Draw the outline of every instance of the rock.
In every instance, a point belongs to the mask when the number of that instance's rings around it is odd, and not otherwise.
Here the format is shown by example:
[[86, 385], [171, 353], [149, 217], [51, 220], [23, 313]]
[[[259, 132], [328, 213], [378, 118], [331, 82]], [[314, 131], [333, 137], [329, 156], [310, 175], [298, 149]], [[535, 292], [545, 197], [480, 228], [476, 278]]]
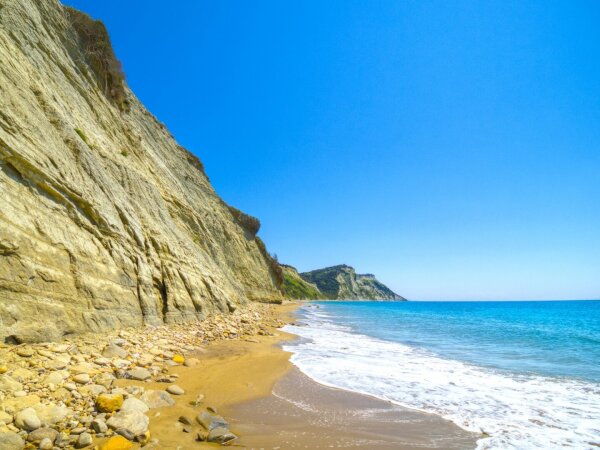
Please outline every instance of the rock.
[[0, 432], [0, 449], [5, 450], [19, 450], [24, 449], [25, 443], [19, 434], [9, 431], [7, 432]]
[[47, 427], [43, 427], [37, 429], [28, 434], [27, 440], [31, 442], [40, 442], [45, 439], [49, 439], [53, 444], [56, 439], [59, 433], [55, 429]]
[[106, 393], [107, 391], [106, 387], [96, 384], [89, 384], [91, 385], [86, 385], [79, 388], [79, 392], [86, 395], [90, 395], [95, 397], [103, 393]]
[[18, 348], [16, 352], [17, 355], [19, 356], [28, 358], [33, 356], [35, 352], [34, 353], [33, 349], [26, 347], [22, 347], [24, 348]]
[[195, 400], [189, 403], [195, 407], [199, 406], [203, 403], [205, 396], [202, 394], [198, 394]]
[[134, 397], [130, 397], [124, 401], [120, 410], [123, 411], [138, 411], [142, 413], [146, 413], [149, 409], [146, 403]]
[[20, 367], [12, 371], [11, 377], [15, 380], [22, 383], [28, 380], [30, 380], [36, 376], [35, 372], [25, 368]]
[[132, 442], [121, 436], [113, 436], [106, 442], [100, 447], [100, 450], [130, 450], [133, 446]]
[[183, 364], [188, 367], [193, 367], [197, 366], [200, 362], [200, 360], [196, 358], [187, 358]]
[[2, 374], [0, 377], [0, 391], [4, 391], [10, 393], [22, 390], [23, 387], [21, 383], [15, 380], [10, 376], [6, 374]]
[[24, 430], [28, 431], [32, 431], [37, 429], [41, 427], [41, 421], [36, 412], [33, 408], [25, 408], [17, 413], [14, 417], [14, 422], [17, 427]]
[[0, 374], [3, 374], [7, 372], [8, 371], [8, 367], [3, 365], [1, 366], [0, 367]]
[[115, 430], [115, 433], [124, 437], [130, 441], [134, 441], [135, 439], [135, 435], [129, 430], [125, 428], [119, 428]]
[[100, 419], [96, 419], [91, 422], [91, 428], [97, 433], [105, 433], [108, 429], [108, 427], [104, 421]]
[[49, 374], [43, 379], [42, 383], [46, 385], [51, 384], [58, 385], [62, 384], [69, 374], [67, 371], [62, 371], [58, 370], [60, 371], [54, 371]]
[[84, 432], [79, 435], [76, 446], [78, 448], [83, 448], [91, 445], [93, 441], [91, 434], [87, 433], [88, 432]]
[[196, 441], [198, 441], [202, 442], [207, 440], [208, 434], [205, 432], [204, 432], [201, 431], [196, 434]]
[[26, 396], [27, 394], [27, 392], [23, 391], [15, 391], [13, 394], [14, 397], [17, 398], [21, 398]]
[[96, 358], [94, 361], [95, 364], [102, 366], [108, 366], [111, 364], [111, 360], [107, 358], [103, 357], [99, 358]]
[[39, 447], [37, 447], [41, 450], [52, 450], [54, 446], [52, 441], [50, 439], [46, 438], [45, 438], [39, 443]]
[[96, 399], [95, 405], [99, 412], [113, 412], [119, 410], [122, 406], [124, 402], [123, 395], [121, 394], [100, 394]]
[[107, 345], [104, 349], [102, 353], [102, 356], [108, 358], [118, 358], [123, 359], [127, 357], [128, 353], [128, 352], [119, 346], [112, 343]]
[[116, 430], [124, 429], [131, 433], [134, 437], [144, 433], [148, 430], [149, 422], [149, 418], [144, 414], [138, 411], [120, 411], [112, 416], [106, 423], [111, 429]]
[[210, 442], [219, 443], [223, 445], [231, 442], [237, 438], [237, 436], [229, 431], [229, 429], [225, 427], [216, 427], [209, 431], [207, 438], [207, 441]]
[[167, 392], [174, 395], [183, 395], [185, 392], [182, 388], [177, 385], [172, 385], [167, 388]]
[[56, 344], [49, 347], [50, 351], [57, 353], [65, 353], [69, 348], [69, 344]]
[[185, 416], [180, 416], [178, 420], [179, 422], [184, 424], [185, 425], [192, 425], [192, 420]]
[[86, 384], [90, 382], [90, 375], [86, 373], [81, 373], [77, 375], [75, 375], [72, 380], [79, 384]]
[[150, 378], [151, 376], [151, 372], [146, 369], [138, 367], [127, 371], [127, 377], [131, 379], [140, 381], [144, 381]]
[[9, 424], [13, 422], [13, 417], [12, 415], [7, 413], [4, 411], [0, 410], [0, 426], [3, 424]]
[[207, 410], [211, 413], [217, 414], [217, 410], [216, 407], [212, 406], [207, 406]]
[[33, 408], [44, 425], [53, 425], [64, 420], [68, 416], [73, 414], [72, 410], [66, 406], [61, 405], [49, 404], [39, 404], [39, 403], [35, 405], [34, 404]]
[[18, 410], [34, 406], [40, 403], [40, 397], [34, 394], [28, 395], [24, 397], [16, 398], [10, 398], [4, 401], [2, 404], [5, 409]]
[[207, 411], [203, 411], [197, 416], [196, 420], [208, 431], [218, 427], [228, 428], [229, 426], [228, 422], [226, 422], [224, 418], [215, 414], [211, 413]]
[[179, 354], [175, 354], [172, 358], [173, 362], [180, 364], [183, 364], [185, 361], [185, 357]]
[[158, 408], [175, 405], [175, 402], [172, 398], [168, 393], [164, 391], [150, 390], [146, 390], [140, 399], [150, 408]]

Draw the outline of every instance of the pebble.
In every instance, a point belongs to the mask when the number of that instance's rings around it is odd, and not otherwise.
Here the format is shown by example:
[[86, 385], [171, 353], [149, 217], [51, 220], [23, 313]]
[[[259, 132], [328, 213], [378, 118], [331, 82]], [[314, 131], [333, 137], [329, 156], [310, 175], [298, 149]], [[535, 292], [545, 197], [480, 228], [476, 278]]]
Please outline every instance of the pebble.
[[16, 354], [19, 356], [28, 358], [33, 356], [35, 352], [34, 353], [33, 349], [26, 347], [22, 348], [17, 349]]
[[90, 382], [90, 375], [86, 373], [81, 373], [79, 374], [74, 376], [73, 379], [76, 383], [82, 384], [86, 384]]
[[39, 442], [45, 439], [49, 439], [52, 443], [55, 441], [59, 433], [52, 428], [47, 427], [43, 427], [37, 429], [33, 431], [27, 436], [27, 440], [31, 442]]
[[174, 395], [183, 395], [185, 392], [182, 388], [177, 385], [172, 385], [167, 388], [167, 392]]
[[84, 432], [79, 435], [79, 437], [77, 441], [77, 448], [83, 448], [91, 445], [93, 441], [91, 434], [87, 433], [88, 432]]
[[91, 422], [91, 428], [97, 433], [105, 433], [108, 429], [108, 427], [104, 421], [100, 419], [96, 419]]
[[150, 378], [151, 377], [151, 373], [147, 369], [138, 367], [127, 371], [127, 377], [131, 379], [140, 381], [144, 381]]
[[44, 450], [52, 450], [54, 446], [52, 441], [48, 438], [44, 438], [40, 443], [38, 448]]

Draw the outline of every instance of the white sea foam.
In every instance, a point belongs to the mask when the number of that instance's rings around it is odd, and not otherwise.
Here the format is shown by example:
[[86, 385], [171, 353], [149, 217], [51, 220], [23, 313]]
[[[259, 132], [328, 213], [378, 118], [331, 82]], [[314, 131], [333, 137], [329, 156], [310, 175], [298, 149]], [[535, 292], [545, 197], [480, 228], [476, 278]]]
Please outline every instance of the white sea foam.
[[443, 358], [423, 350], [354, 333], [350, 329], [335, 323], [322, 311], [308, 308], [306, 326], [287, 326], [285, 330], [305, 338], [298, 343], [286, 345], [284, 349], [293, 352], [292, 362], [306, 374], [320, 383], [378, 397], [405, 406], [441, 415], [468, 430], [487, 433], [489, 437], [478, 440], [478, 449], [556, 449], [560, 448], [591, 449], [600, 447], [600, 385], [579, 380], [506, 373]]

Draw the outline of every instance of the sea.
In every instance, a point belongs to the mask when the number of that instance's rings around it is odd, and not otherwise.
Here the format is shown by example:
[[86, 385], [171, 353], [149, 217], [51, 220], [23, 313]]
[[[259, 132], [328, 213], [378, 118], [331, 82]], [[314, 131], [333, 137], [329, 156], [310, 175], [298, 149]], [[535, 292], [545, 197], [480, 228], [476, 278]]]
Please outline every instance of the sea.
[[304, 373], [321, 384], [369, 395], [407, 407], [437, 414], [467, 430], [482, 433], [476, 449], [600, 449], [600, 301], [409, 302], [375, 302], [338, 301], [307, 303], [300, 308], [297, 321], [283, 329], [300, 337], [283, 347], [293, 353], [291, 360]]

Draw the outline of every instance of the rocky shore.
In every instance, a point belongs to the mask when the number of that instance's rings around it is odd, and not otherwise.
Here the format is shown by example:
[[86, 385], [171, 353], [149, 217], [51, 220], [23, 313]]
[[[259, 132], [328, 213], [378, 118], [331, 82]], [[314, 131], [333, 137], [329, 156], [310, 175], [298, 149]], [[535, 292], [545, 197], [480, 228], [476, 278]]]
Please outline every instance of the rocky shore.
[[[152, 437], [149, 430], [151, 419], [160, 415], [159, 409], [176, 406], [181, 395], [188, 394], [177, 384], [178, 376], [172, 369], [182, 366], [202, 366], [204, 353], [214, 340], [243, 340], [254, 342], [257, 336], [272, 336], [283, 324], [273, 305], [254, 304], [244, 310], [225, 315], [216, 315], [202, 322], [137, 329], [125, 329], [109, 333], [74, 336], [57, 343], [13, 345], [0, 344], [0, 449], [7, 450], [27, 448], [54, 449], [95, 448], [103, 450], [126, 449], [136, 446], [147, 448], [163, 448], [158, 440]], [[193, 401], [188, 401], [195, 414], [182, 415], [173, 424], [173, 429], [183, 433], [192, 433], [198, 442], [231, 443], [237, 439], [224, 418], [218, 415], [215, 407], [204, 402], [204, 392], [195, 392]]]

